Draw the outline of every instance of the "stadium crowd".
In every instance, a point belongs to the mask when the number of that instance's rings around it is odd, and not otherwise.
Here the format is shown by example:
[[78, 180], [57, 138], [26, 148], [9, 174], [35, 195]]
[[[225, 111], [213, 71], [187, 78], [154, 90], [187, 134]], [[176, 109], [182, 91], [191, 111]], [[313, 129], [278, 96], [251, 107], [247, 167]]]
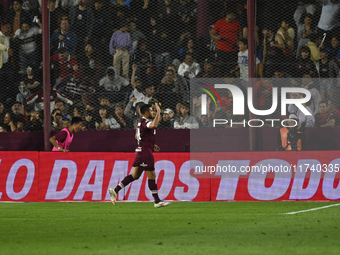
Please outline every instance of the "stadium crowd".
[[[246, 93], [248, 82], [248, 71], [247, 10], [242, 2], [221, 1], [221, 8], [210, 10], [209, 15], [215, 18], [205, 39], [196, 37], [197, 17], [197, 0], [49, 0], [51, 78], [50, 87], [51, 117], [52, 129], [58, 131], [67, 126], [72, 118], [78, 116], [83, 118], [85, 130], [134, 129], [139, 118], [138, 109], [142, 104], [159, 102], [162, 108], [162, 119], [160, 129], [211, 128], [213, 118], [229, 120], [239, 116], [232, 116], [233, 105], [231, 93], [222, 96], [223, 105], [215, 107], [208, 98], [208, 115], [200, 114], [200, 98], [190, 96], [192, 78], [221, 78], [227, 83], [236, 84]], [[295, 12], [286, 14], [278, 24], [269, 21], [264, 25], [256, 26], [256, 69], [257, 109], [268, 109], [272, 104], [272, 87], [304, 87], [312, 93], [312, 99], [305, 106], [312, 115], [307, 117], [293, 105], [289, 105], [288, 112], [297, 116], [300, 125], [311, 127], [340, 126], [339, 98], [340, 94], [339, 72], [340, 58], [340, 22], [338, 18], [340, 7], [340, 0], [305, 0], [292, 3], [295, 7]], [[40, 0], [4, 0], [1, 9], [0, 58], [0, 132], [42, 131], [44, 106], [42, 72], [41, 7]], [[282, 119], [279, 107], [270, 117]], [[303, 94], [291, 93], [290, 98], [302, 98]]]

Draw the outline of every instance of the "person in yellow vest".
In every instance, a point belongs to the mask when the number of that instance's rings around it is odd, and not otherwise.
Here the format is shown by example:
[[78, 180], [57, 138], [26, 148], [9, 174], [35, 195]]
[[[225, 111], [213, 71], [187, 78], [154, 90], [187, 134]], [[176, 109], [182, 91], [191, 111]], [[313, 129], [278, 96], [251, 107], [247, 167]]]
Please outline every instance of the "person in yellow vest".
[[278, 135], [277, 144], [277, 150], [280, 151], [290, 151], [292, 150], [297, 151], [301, 151], [302, 149], [303, 130], [299, 127], [298, 119], [296, 115], [294, 114], [290, 114], [288, 119], [285, 120], [284, 125], [286, 126], [281, 127]]

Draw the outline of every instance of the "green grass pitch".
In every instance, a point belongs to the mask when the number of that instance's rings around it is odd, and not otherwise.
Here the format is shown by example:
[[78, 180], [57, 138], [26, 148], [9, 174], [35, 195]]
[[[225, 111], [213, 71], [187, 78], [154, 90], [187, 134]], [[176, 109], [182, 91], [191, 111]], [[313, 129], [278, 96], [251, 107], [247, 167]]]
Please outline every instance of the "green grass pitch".
[[91, 254], [205, 254], [287, 254], [291, 255], [302, 254], [339, 254], [340, 248], [340, 205], [324, 209], [291, 215], [285, 215], [280, 213], [303, 210], [334, 204], [335, 202], [217, 202], [174, 202], [169, 207], [157, 209], [153, 207], [153, 203], [125, 203], [121, 202], [114, 206], [110, 203], [0, 203], [0, 255], [15, 254], [60, 254], [64, 255]]

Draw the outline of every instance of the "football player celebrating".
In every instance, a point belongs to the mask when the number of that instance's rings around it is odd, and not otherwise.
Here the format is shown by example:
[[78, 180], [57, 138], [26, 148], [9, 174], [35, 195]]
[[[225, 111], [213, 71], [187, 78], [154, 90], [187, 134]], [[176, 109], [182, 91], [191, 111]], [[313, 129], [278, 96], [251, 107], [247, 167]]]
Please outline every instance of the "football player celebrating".
[[156, 175], [155, 176], [154, 160], [153, 151], [159, 151], [160, 149], [155, 143], [155, 137], [156, 129], [159, 123], [161, 118], [159, 105], [156, 102], [155, 106], [157, 113], [150, 104], [146, 104], [140, 107], [140, 113], [142, 117], [138, 122], [135, 136], [138, 142], [137, 147], [135, 151], [135, 160], [133, 164], [133, 169], [132, 174], [127, 176], [114, 188], [109, 189], [111, 200], [115, 206], [117, 198], [117, 193], [123, 188], [133, 181], [138, 179], [141, 175], [144, 170], [148, 178], [148, 186], [151, 192], [154, 199], [154, 207], [157, 208], [164, 207], [170, 204], [170, 202], [166, 202], [160, 199], [158, 195], [157, 185], [155, 181]]

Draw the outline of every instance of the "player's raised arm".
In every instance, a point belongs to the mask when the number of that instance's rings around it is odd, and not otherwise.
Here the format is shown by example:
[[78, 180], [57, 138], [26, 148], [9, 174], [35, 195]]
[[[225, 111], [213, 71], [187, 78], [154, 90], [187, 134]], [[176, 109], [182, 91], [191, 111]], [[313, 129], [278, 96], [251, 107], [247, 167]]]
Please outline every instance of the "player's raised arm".
[[155, 118], [153, 120], [148, 127], [148, 128], [152, 129], [156, 129], [160, 121], [161, 117], [160, 113], [161, 113], [160, 107], [159, 107], [158, 103], [155, 103], [156, 111], [157, 111], [156, 114]]

